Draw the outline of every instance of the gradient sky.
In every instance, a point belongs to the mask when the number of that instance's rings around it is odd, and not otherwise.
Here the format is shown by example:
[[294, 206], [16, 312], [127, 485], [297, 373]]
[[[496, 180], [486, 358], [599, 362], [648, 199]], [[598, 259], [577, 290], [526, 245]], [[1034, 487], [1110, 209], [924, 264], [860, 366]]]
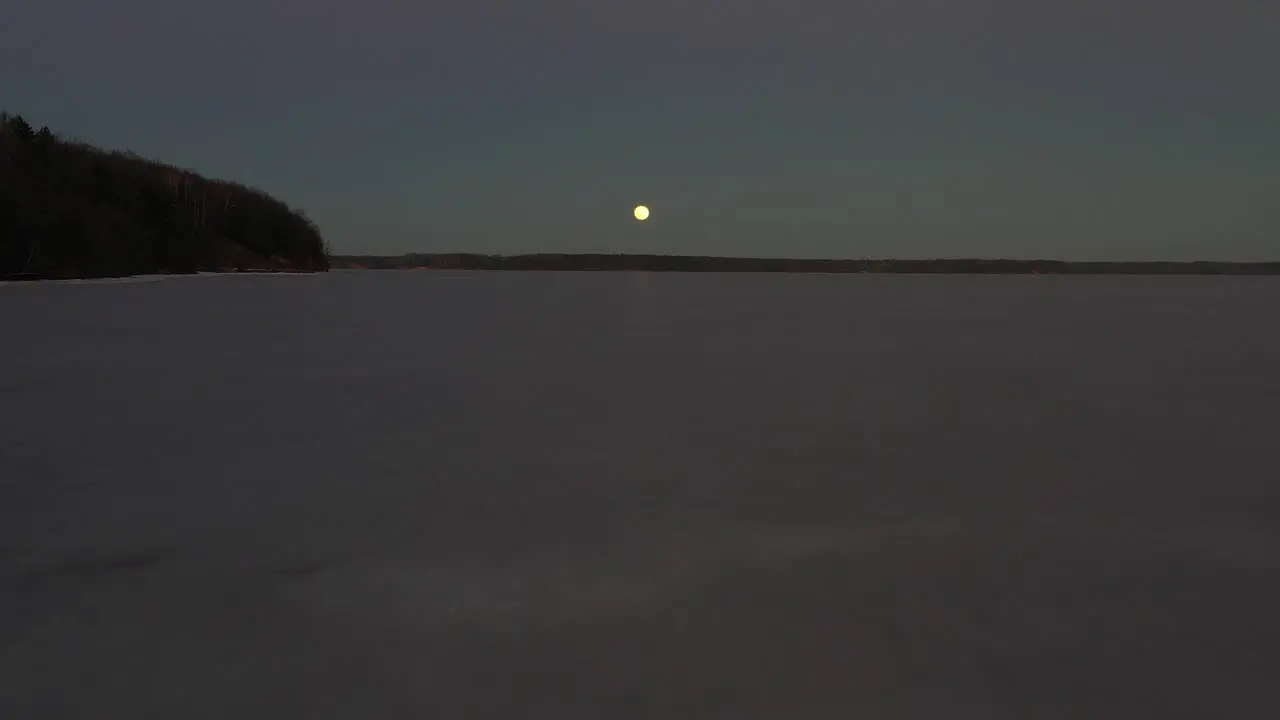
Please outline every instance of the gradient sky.
[[[62, 133], [263, 188], [316, 218], [337, 253], [581, 251], [848, 257], [990, 256], [1077, 259], [1280, 259], [1280, 4], [1270, 0], [570, 0], [226, 0], [197, 3], [168, 0], [3, 0], [0, 14], [0, 106]], [[646, 224], [630, 219], [637, 202], [654, 210]]]

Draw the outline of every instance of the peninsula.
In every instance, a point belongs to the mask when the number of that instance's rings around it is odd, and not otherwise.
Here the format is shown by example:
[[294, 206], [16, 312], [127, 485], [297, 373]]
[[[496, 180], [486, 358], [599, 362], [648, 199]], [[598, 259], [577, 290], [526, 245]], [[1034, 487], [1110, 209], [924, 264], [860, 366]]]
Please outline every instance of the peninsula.
[[232, 182], [208, 179], [191, 171], [143, 158], [131, 152], [113, 152], [58, 136], [46, 127], [35, 130], [22, 116], [0, 113], [0, 280], [120, 277], [128, 275], [249, 270], [309, 272], [328, 270], [327, 249], [316, 225], [302, 212], [261, 191]]

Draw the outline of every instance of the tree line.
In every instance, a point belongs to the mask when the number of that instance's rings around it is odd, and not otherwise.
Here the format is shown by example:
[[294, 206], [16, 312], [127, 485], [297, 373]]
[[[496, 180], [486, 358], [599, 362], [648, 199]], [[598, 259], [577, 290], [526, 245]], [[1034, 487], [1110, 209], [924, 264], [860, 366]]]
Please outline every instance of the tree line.
[[0, 113], [0, 278], [56, 278], [124, 276], [138, 274], [260, 269], [269, 270], [321, 271], [329, 268], [327, 247], [316, 225], [302, 212], [261, 191], [233, 182], [207, 179], [191, 171], [144, 158], [130, 152], [109, 151], [58, 136], [46, 127], [35, 129], [22, 116]]
[[703, 272], [896, 273], [1019, 274], [1191, 274], [1280, 275], [1280, 263], [1180, 262], [1072, 262], [1048, 260], [982, 259], [806, 259], [614, 254], [536, 254], [509, 256], [450, 253], [446, 254], [410, 254], [398, 256], [343, 255], [331, 257], [332, 267], [340, 269], [418, 269], [509, 270], [582, 270]]

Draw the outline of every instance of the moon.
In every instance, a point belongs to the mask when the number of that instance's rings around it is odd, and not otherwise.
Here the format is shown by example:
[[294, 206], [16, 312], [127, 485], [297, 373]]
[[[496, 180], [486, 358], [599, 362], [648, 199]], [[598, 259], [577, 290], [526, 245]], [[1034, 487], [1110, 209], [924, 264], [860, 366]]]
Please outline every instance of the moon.
[[634, 217], [638, 220], [642, 221], [647, 219], [650, 214], [649, 209], [643, 205], [639, 205], [634, 210]]

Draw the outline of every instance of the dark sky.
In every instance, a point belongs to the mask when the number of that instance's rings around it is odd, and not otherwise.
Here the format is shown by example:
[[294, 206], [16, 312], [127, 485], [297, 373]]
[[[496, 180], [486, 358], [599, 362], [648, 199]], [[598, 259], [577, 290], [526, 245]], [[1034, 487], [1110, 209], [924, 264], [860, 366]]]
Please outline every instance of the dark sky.
[[[1280, 4], [1271, 0], [564, 0], [227, 0], [193, 3], [164, 0], [2, 0], [0, 9], [0, 105], [66, 134], [258, 186], [309, 212], [339, 252], [470, 251], [611, 251], [813, 256], [987, 256], [1122, 259], [1276, 259], [1280, 249]], [[654, 217], [642, 225], [629, 217], [634, 203], [649, 204]]]

